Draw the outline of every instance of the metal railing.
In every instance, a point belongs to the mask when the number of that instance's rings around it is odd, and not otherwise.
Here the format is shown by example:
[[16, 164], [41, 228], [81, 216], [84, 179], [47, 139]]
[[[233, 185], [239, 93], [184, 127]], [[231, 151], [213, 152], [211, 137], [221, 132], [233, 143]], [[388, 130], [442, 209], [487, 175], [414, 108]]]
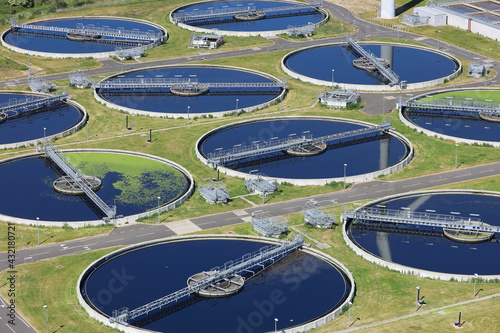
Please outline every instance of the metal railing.
[[126, 308], [113, 311], [113, 320], [125, 324], [133, 320], [138, 317], [148, 314], [182, 298], [193, 294], [206, 287], [217, 283], [229, 277], [247, 273], [255, 269], [255, 267], [261, 268], [275, 261], [296, 250], [304, 244], [304, 239], [302, 235], [299, 235], [279, 246], [266, 246], [255, 252], [246, 254], [240, 258], [233, 261], [227, 261], [224, 265], [215, 267], [208, 271], [213, 273], [202, 279], [193, 282], [186, 287], [182, 289], [151, 302], [130, 311]]
[[156, 33], [152, 31], [129, 30], [121, 29], [117, 29], [106, 27], [97, 27], [90, 25], [85, 26], [81, 25], [76, 28], [70, 28], [50, 26], [26, 24], [22, 24], [15, 22], [11, 22], [11, 29], [24, 29], [41, 31], [52, 32], [59, 32], [69, 34], [107, 37], [116, 38], [120, 38], [132, 40], [140, 40], [157, 41], [163, 37], [163, 33]]
[[478, 218], [464, 217], [456, 215], [450, 215], [425, 212], [416, 212], [408, 210], [398, 210], [374, 208], [367, 208], [346, 212], [345, 215], [348, 218], [363, 221], [414, 225], [432, 227], [437, 227], [461, 231], [495, 233], [500, 232], [500, 226], [495, 226], [489, 225], [483, 222]]
[[267, 154], [290, 149], [299, 149], [302, 147], [322, 144], [331, 141], [354, 137], [360, 135], [381, 131], [387, 131], [392, 128], [390, 123], [386, 123], [381, 125], [333, 134], [315, 138], [309, 134], [302, 135], [298, 137], [292, 136], [281, 139], [276, 139], [269, 141], [260, 141], [251, 145], [245, 145], [223, 150], [217, 150], [208, 154], [208, 158], [212, 163], [219, 164], [260, 155]]
[[98, 208], [110, 219], [115, 217], [116, 213], [116, 207], [111, 208], [93, 191], [91, 185], [81, 173], [62, 153], [58, 151], [57, 147], [50, 144], [44, 144], [44, 150], [46, 154], [65, 174], [71, 178], [88, 197], [91, 201], [95, 203]]
[[500, 115], [500, 106], [491, 102], [470, 101], [464, 100], [442, 99], [426, 99], [423, 101], [418, 101], [412, 100], [401, 103], [401, 106], [410, 109], [430, 110], [447, 111], [462, 111], [480, 114], [489, 115]]
[[22, 100], [14, 99], [0, 106], [0, 114], [5, 113], [19, 114], [20, 112], [37, 109], [53, 103], [66, 100], [68, 96], [68, 92], [65, 92], [60, 94], [46, 97], [33, 96], [29, 96]]
[[399, 83], [399, 76], [390, 69], [384, 66], [376, 57], [373, 53], [364, 49], [358, 44], [350, 37], [347, 37], [348, 44], [352, 47], [359, 56], [364, 58], [368, 60], [382, 75], [388, 79], [391, 86]]
[[323, 6], [323, 1], [316, 1], [311, 4], [283, 6], [257, 9], [255, 6], [222, 8], [209, 10], [195, 10], [187, 12], [181, 11], [173, 15], [174, 22], [180, 22], [184, 23], [189, 21], [210, 19], [245, 14], [264, 14], [276, 12], [310, 9], [317, 9]]

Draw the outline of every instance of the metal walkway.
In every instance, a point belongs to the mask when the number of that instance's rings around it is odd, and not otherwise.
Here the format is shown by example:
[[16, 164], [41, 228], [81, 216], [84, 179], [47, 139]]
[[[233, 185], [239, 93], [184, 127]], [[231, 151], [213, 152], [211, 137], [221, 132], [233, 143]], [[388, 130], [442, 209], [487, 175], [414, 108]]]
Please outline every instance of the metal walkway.
[[467, 218], [456, 215], [450, 215], [421, 212], [415, 212], [408, 210], [395, 210], [375, 208], [368, 208], [344, 213], [347, 218], [363, 221], [414, 225], [418, 226], [435, 227], [460, 231], [492, 233], [500, 233], [500, 226], [492, 226], [487, 224], [476, 218]]
[[355, 138], [356, 136], [369, 134], [375, 132], [388, 131], [392, 128], [390, 123], [386, 123], [381, 125], [333, 134], [315, 138], [308, 134], [302, 135], [298, 137], [292, 136], [282, 139], [277, 139], [269, 141], [261, 141], [254, 143], [251, 145], [240, 146], [224, 150], [220, 149], [208, 154], [208, 158], [211, 162], [222, 166], [224, 163], [255, 156], [293, 149], [299, 149], [303, 147], [314, 145], [319, 145], [330, 141]]
[[116, 213], [116, 207], [111, 208], [92, 190], [92, 186], [80, 172], [62, 153], [58, 151], [57, 147], [50, 144], [44, 144], [44, 150], [47, 156], [68, 176], [79, 186], [88, 197], [98, 208], [102, 210], [107, 217], [111, 219], [115, 217]]
[[443, 111], [464, 112], [473, 113], [479, 115], [483, 115], [500, 116], [500, 107], [496, 104], [485, 102], [473, 101], [469, 101], [446, 99], [432, 99], [431, 102], [412, 101], [412, 100], [401, 103], [401, 106], [408, 109], [419, 110], [432, 110]]
[[86, 26], [82, 25], [77, 25], [77, 29], [52, 26], [22, 24], [15, 22], [11, 22], [11, 29], [15, 30], [22, 29], [33, 30], [47, 32], [56, 32], [79, 35], [92, 36], [97, 36], [113, 38], [118, 38], [130, 40], [138, 40], [157, 41], [163, 38], [163, 33], [156, 33], [152, 31], [127, 30], [123, 29], [115, 29], [107, 27], [97, 27], [90, 25]]
[[94, 84], [93, 89], [144, 89], [167, 88], [197, 88], [201, 89], [210, 88], [286, 88], [286, 82], [258, 82], [242, 83], [234, 82], [230, 83], [220, 82], [199, 82], [196, 80], [184, 78], [119, 78], [117, 79], [109, 80]]
[[390, 87], [399, 83], [399, 76], [393, 72], [390, 68], [385, 67], [376, 57], [373, 53], [364, 49], [358, 44], [350, 37], [347, 37], [348, 45], [353, 49], [355, 54], [359, 57], [365, 58], [385, 77], [389, 80]]
[[8, 116], [18, 115], [20, 113], [26, 111], [32, 111], [35, 109], [41, 108], [54, 103], [63, 101], [67, 99], [69, 93], [65, 92], [64, 93], [57, 95], [39, 98], [39, 96], [28, 96], [22, 100], [15, 99], [0, 106], [0, 114], [5, 114]]
[[208, 10], [197, 10], [193, 11], [176, 13], [173, 17], [174, 21], [184, 23], [189, 21], [213, 19], [244, 14], [266, 14], [276, 12], [310, 9], [317, 9], [323, 7], [323, 0], [317, 1], [311, 4], [294, 5], [275, 7], [257, 9], [255, 6], [250, 6], [237, 8], [233, 7]]
[[146, 315], [167, 305], [195, 293], [204, 288], [213, 285], [230, 277], [237, 275], [241, 275], [252, 274], [266, 266], [273, 263], [301, 247], [304, 243], [303, 235], [299, 235], [279, 246], [266, 246], [255, 252], [246, 254], [238, 259], [226, 262], [223, 266], [214, 267], [208, 271], [214, 274], [193, 283], [182, 289], [130, 311], [126, 308], [113, 311], [112, 319], [117, 322], [126, 324], [141, 316]]

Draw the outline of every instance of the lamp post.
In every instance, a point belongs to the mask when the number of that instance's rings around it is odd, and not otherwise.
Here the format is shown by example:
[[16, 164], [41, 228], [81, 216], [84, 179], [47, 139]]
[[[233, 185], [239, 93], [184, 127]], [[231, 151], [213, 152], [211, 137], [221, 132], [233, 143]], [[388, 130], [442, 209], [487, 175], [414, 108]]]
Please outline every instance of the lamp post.
[[476, 295], [476, 283], [478, 276], [478, 274], [476, 273], [473, 275], [475, 276], [474, 281], [474, 294], [473, 296], [475, 299]]
[[36, 217], [37, 223], [37, 227], [38, 241], [38, 245], [40, 245], [40, 241], [39, 228], [39, 217]]
[[437, 46], [438, 51], [440, 48], [439, 41], [439, 37], [440, 31], [438, 31]]
[[157, 199], [158, 197], [158, 222], [160, 225], [160, 199], [162, 198], [158, 196]]
[[239, 99], [236, 99], [236, 110], [238, 110], [238, 105]]
[[455, 169], [457, 169], [458, 165], [458, 144], [454, 145], [456, 146], [455, 163]]
[[275, 333], [277, 333], [277, 325], [278, 319], [277, 318], [273, 319], [275, 320]]
[[344, 191], [346, 187], [346, 170], [347, 164], [344, 164]]
[[187, 123], [189, 126], [189, 118], [190, 110], [190, 106], [187, 106]]
[[47, 329], [47, 333], [49, 333], [49, 326], [48, 311], [48, 307], [49, 306], [45, 305], [42, 307], [45, 308], [46, 312], [46, 319]]
[[491, 52], [492, 49], [490, 47], [489, 52], [488, 61], [485, 71], [486, 69], [485, 74], [485, 86], [487, 86], [487, 82], [488, 70], [490, 64], [490, 60]]
[[417, 286], [416, 289], [417, 289], [416, 296], [416, 311], [418, 310], [419, 300], [420, 286]]
[[349, 301], [348, 303], [349, 307], [349, 325], [348, 327], [352, 326], [351, 325], [351, 308], [352, 302]]
[[343, 37], [344, 25], [342, 22], [342, 31], [341, 40], [343, 43]]
[[334, 69], [332, 69], [332, 92], [334, 89]]
[[46, 144], [46, 128], [45, 127], [43, 128], [44, 132], [44, 147]]

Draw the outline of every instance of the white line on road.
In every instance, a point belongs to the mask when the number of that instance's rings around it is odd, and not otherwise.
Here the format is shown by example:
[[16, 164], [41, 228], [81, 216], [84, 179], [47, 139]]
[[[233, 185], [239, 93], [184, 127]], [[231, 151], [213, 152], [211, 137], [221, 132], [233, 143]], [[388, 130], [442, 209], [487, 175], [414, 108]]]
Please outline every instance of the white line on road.
[[457, 178], [462, 177], [470, 176], [471, 174], [472, 173], [467, 173], [469, 174], [459, 175], [456, 176]]
[[49, 252], [41, 252], [43, 253], [38, 253], [31, 255], [33, 256], [37, 255], [41, 255], [51, 253]]
[[486, 173], [494, 171], [495, 170], [490, 169], [486, 170], [477, 172], [479, 174]]
[[9, 325], [8, 323], [5, 323], [8, 328], [13, 332], [16, 333]]
[[379, 190], [374, 192], [374, 193], [378, 193], [382, 192], [391, 191], [390, 189], [382, 189], [384, 190]]
[[120, 240], [125, 240], [125, 238], [122, 238], [118, 239], [105, 241], [105, 243], [111, 242], [122, 241]]
[[420, 183], [412, 183], [414, 184], [410, 184], [408, 185], [402, 186], [402, 188], [415, 186], [420, 185], [422, 184]]
[[362, 193], [360, 194], [348, 196], [349, 197], [357, 197], [365, 195], [365, 193]]
[[443, 180], [444, 179], [436, 179], [434, 180], [429, 180], [428, 182], [430, 183], [439, 182]]

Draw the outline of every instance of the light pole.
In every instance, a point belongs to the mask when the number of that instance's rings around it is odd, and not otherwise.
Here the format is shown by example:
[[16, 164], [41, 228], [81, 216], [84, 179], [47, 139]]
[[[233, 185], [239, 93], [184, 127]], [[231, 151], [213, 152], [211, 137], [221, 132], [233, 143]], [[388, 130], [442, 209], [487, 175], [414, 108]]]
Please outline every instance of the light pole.
[[416, 311], [418, 310], [419, 300], [420, 286], [417, 286], [416, 289], [417, 289], [416, 298]]
[[49, 333], [49, 326], [48, 311], [48, 306], [46, 305], [42, 306], [46, 309], [46, 317], [47, 329], [47, 333]]
[[476, 283], [478, 276], [478, 274], [476, 273], [473, 275], [475, 276], [474, 281], [474, 294], [473, 296], [475, 299], [476, 295]]
[[160, 199], [162, 198], [158, 196], [157, 199], [158, 197], [158, 222], [160, 225]]
[[40, 241], [39, 228], [39, 217], [36, 217], [37, 223], [37, 227], [38, 241], [38, 245], [40, 245]]
[[341, 40], [343, 43], [343, 37], [344, 29], [344, 25], [342, 22], [342, 31]]
[[351, 308], [352, 302], [348, 302], [349, 308], [349, 325], [348, 327], [352, 326], [351, 325]]
[[439, 37], [440, 31], [438, 31], [437, 46], [438, 51], [440, 48], [439, 41]]
[[457, 169], [458, 165], [458, 144], [454, 145], [456, 146], [455, 163], [455, 169]]
[[273, 319], [275, 320], [275, 333], [277, 333], [277, 325], [278, 319], [277, 318]]
[[332, 92], [334, 89], [334, 69], [332, 69]]
[[44, 147], [46, 144], [46, 128], [45, 127], [43, 128], [44, 132]]
[[490, 47], [489, 52], [488, 61], [485, 71], [486, 69], [485, 74], [485, 86], [487, 86], [487, 82], [488, 70], [490, 64], [490, 60], [491, 52], [492, 49]]
[[344, 191], [346, 187], [346, 170], [347, 164], [344, 164]]
[[236, 110], [238, 110], [238, 105], [239, 99], [236, 99]]
[[190, 106], [187, 106], [187, 123], [189, 126], [189, 118], [190, 110]]

